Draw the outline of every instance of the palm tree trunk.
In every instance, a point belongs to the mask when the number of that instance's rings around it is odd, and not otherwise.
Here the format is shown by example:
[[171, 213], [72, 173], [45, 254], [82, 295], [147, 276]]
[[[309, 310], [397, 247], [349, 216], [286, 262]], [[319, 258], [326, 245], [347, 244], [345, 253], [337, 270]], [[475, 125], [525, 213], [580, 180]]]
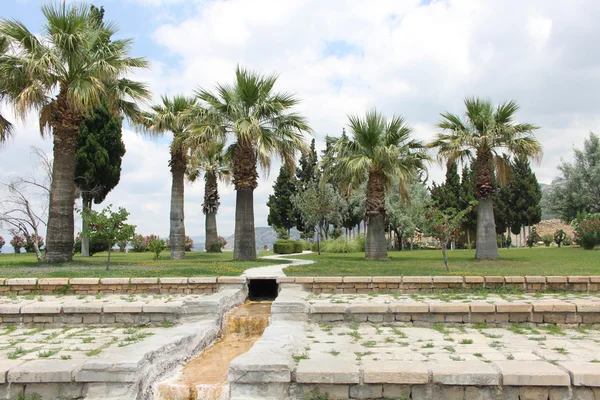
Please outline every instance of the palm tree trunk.
[[205, 252], [217, 251], [215, 246], [219, 241], [217, 229], [216, 216], [220, 204], [219, 202], [218, 185], [216, 171], [207, 171], [204, 176], [205, 180], [205, 190], [203, 207], [203, 211], [205, 215]]
[[235, 231], [234, 248], [234, 260], [256, 260], [255, 234], [254, 225], [253, 189], [237, 189], [236, 194]]
[[236, 190], [235, 235], [234, 244], [234, 260], [256, 260], [256, 250], [254, 222], [253, 192], [257, 185], [258, 173], [256, 167], [257, 162], [255, 152], [251, 143], [238, 142], [237, 146], [234, 153], [233, 167], [234, 183]]
[[368, 217], [366, 229], [367, 233], [366, 240], [366, 248], [365, 253], [367, 259], [388, 259], [385, 231], [385, 186], [379, 172], [369, 172], [367, 187], [366, 212]]
[[[54, 126], [53, 132], [54, 154], [50, 195], [49, 214], [47, 228], [47, 247], [46, 260], [50, 263], [72, 261], [74, 237], [74, 217], [73, 213], [75, 194], [75, 158], [77, 130], [80, 124], [62, 120], [60, 126]], [[70, 115], [67, 110], [63, 116], [64, 120]]]
[[185, 236], [184, 213], [184, 179], [186, 164], [185, 155], [181, 148], [172, 148], [171, 153], [171, 161], [170, 161], [172, 176], [171, 202], [170, 217], [170, 231], [171, 259], [185, 259]]
[[90, 242], [87, 233], [89, 229], [89, 226], [87, 218], [87, 213], [86, 215], [87, 210], [91, 209], [92, 200], [82, 195], [82, 224], [81, 247], [81, 257], [90, 257], [89, 248]]
[[498, 248], [496, 238], [496, 233], [493, 209], [493, 204], [492, 195], [494, 190], [493, 185], [491, 165], [492, 161], [492, 156], [491, 152], [484, 150], [478, 150], [476, 162], [476, 194], [479, 202], [477, 216], [476, 245], [476, 259], [498, 260]]

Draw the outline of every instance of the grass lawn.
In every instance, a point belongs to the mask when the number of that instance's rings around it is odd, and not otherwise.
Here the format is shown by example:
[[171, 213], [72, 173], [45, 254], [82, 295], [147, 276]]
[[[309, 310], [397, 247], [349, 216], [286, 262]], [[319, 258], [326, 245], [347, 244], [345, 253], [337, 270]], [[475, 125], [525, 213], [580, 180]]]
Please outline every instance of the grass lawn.
[[[34, 254], [0, 254], [0, 277], [4, 278], [27, 277], [69, 277], [161, 277], [176, 276], [180, 277], [203, 276], [239, 275], [248, 268], [263, 266], [270, 264], [281, 264], [287, 261], [262, 259], [255, 261], [233, 261], [233, 252], [214, 253], [194, 252], [187, 252], [184, 260], [169, 260], [170, 252], [164, 251], [158, 261], [153, 261], [152, 253], [123, 253], [115, 252], [111, 253], [111, 266], [108, 272], [105, 268], [107, 252], [99, 253], [87, 258], [76, 255], [71, 262], [52, 265], [41, 263], [37, 261]], [[260, 251], [259, 256], [265, 256], [273, 253]]]
[[500, 261], [479, 261], [474, 259], [475, 250], [458, 250], [448, 251], [450, 273], [445, 271], [441, 250], [394, 251], [389, 253], [389, 261], [366, 261], [363, 253], [334, 254], [330, 253], [314, 254], [293, 257], [314, 260], [316, 264], [294, 267], [288, 267], [283, 271], [289, 276], [390, 276], [413, 275], [527, 275], [600, 275], [600, 250], [584, 250], [579, 247], [535, 247], [537, 248], [499, 249]]

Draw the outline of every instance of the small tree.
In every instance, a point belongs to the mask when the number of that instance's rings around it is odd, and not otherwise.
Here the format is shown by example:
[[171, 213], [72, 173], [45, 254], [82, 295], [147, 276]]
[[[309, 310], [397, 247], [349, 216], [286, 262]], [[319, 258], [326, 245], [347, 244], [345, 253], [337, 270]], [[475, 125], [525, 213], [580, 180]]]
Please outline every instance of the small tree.
[[165, 248], [165, 241], [157, 238], [158, 239], [152, 239], [149, 244], [148, 246], [148, 250], [153, 253], [153, 260], [155, 261], [159, 259], [160, 258], [160, 254]]
[[24, 236], [20, 235], [14, 235], [11, 241], [10, 242], [11, 245], [14, 249], [14, 253], [16, 254], [20, 253], [20, 249], [25, 247], [26, 243], [26, 240]]
[[554, 235], [554, 241], [558, 246], [560, 248], [562, 244], [565, 240], [567, 236], [563, 229], [559, 229], [561, 230], [557, 230]]
[[431, 208], [428, 213], [428, 218], [430, 225], [431, 235], [440, 242], [442, 248], [442, 252], [446, 270], [449, 271], [447, 256], [446, 252], [448, 244], [453, 240], [455, 240], [459, 228], [463, 222], [467, 213], [471, 211], [471, 205], [468, 209], [457, 212], [455, 209], [450, 208], [443, 211], [434, 207]]
[[537, 230], [534, 225], [534, 227], [532, 227], [531, 232], [529, 236], [527, 236], [526, 243], [529, 248], [535, 247], [533, 246], [542, 239], [541, 238], [540, 236], [537, 232]]
[[553, 236], [549, 235], [545, 235], [541, 237], [542, 242], [543, 242], [546, 247], [549, 247], [553, 241]]
[[120, 207], [118, 211], [115, 212], [111, 210], [111, 205], [108, 206], [100, 212], [90, 209], [86, 209], [85, 212], [90, 227], [89, 231], [84, 233], [90, 238], [90, 241], [103, 242], [108, 244], [108, 255], [107, 259], [106, 270], [110, 269], [110, 260], [112, 247], [119, 242], [131, 240], [135, 234], [135, 226], [124, 223], [130, 214], [125, 209]]
[[0, 238], [0, 254], [1, 252], [2, 247], [6, 244], [4, 243], [6, 243], [3, 237], [1, 235]]

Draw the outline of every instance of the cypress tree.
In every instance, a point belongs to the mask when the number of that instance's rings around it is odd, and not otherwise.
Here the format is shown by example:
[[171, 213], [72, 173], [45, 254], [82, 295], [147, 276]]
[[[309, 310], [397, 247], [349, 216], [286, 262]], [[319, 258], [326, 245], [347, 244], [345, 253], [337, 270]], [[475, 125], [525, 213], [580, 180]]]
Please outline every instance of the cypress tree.
[[440, 185], [436, 185], [434, 181], [431, 191], [431, 196], [433, 204], [439, 209], [443, 211], [447, 210], [451, 208], [459, 210], [461, 206], [461, 184], [456, 162], [449, 162], [446, 169], [445, 182]]
[[513, 163], [513, 179], [510, 185], [512, 194], [511, 208], [513, 212], [512, 222], [513, 226], [513, 233], [517, 234], [520, 232], [515, 232], [515, 225], [524, 225], [531, 226], [540, 222], [542, 215], [541, 200], [542, 192], [535, 174], [531, 169], [529, 161], [525, 158], [517, 157]]
[[[120, 178], [122, 157], [125, 153], [125, 146], [122, 140], [122, 117], [110, 113], [105, 104], [97, 108], [91, 114], [86, 116], [80, 126], [77, 138], [77, 148], [75, 158], [75, 182], [81, 193], [83, 211], [92, 207], [92, 202], [99, 204], [105, 199], [108, 194], [119, 182]], [[101, 24], [105, 12], [103, 7], [98, 8], [92, 5], [89, 13]], [[82, 255], [89, 256], [89, 241], [85, 236], [82, 240]], [[82, 217], [82, 228], [85, 232], [87, 228], [86, 218]]]
[[268, 222], [269, 226], [280, 229], [285, 229], [289, 232], [290, 229], [295, 226], [296, 222], [295, 209], [291, 201], [291, 197], [297, 192], [296, 180], [289, 169], [282, 165], [278, 176], [273, 186], [274, 192], [268, 199], [267, 205], [269, 208]]
[[[309, 151], [302, 154], [299, 160], [298, 168], [296, 168], [297, 190], [300, 193], [304, 191], [313, 183], [318, 183], [318, 158], [315, 145], [315, 139], [312, 139]], [[296, 228], [305, 234], [301, 236], [308, 238], [313, 236], [314, 226], [306, 226], [302, 220], [300, 212], [295, 209], [294, 213], [296, 221]]]
[[[462, 169], [461, 175], [460, 196], [460, 201], [459, 210], [464, 210], [468, 208], [471, 202], [476, 201], [475, 192], [475, 172], [469, 168], [466, 164]], [[473, 207], [472, 211], [465, 215], [462, 226], [462, 229], [467, 232], [467, 240], [470, 246], [470, 231], [476, 229], [477, 221], [477, 208]]]

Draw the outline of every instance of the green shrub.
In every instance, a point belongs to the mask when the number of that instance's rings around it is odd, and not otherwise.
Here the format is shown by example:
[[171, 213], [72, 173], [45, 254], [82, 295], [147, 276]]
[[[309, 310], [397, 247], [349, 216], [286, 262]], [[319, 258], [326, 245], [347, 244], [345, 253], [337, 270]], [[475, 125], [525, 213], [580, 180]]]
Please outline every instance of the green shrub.
[[313, 245], [314, 244], [310, 242], [305, 240], [301, 240], [300, 243], [302, 243], [302, 250], [312, 250]]
[[164, 250], [165, 246], [165, 241], [161, 239], [154, 239], [156, 240], [152, 240], [148, 246], [148, 250], [153, 253], [153, 260], [157, 261], [160, 257], [160, 253]]
[[293, 242], [294, 246], [294, 253], [302, 253], [304, 246], [302, 242], [300, 241], [295, 241]]
[[277, 240], [273, 245], [273, 249], [274, 253], [279, 254], [292, 254], [294, 251], [294, 241], [288, 240]]
[[561, 230], [557, 230], [554, 234], [554, 241], [558, 246], [559, 248], [563, 244], [567, 236], [564, 230], [560, 229]]
[[554, 240], [554, 238], [550, 235], [543, 235], [541, 239], [546, 247], [549, 247], [550, 245]]
[[600, 244], [600, 214], [580, 214], [576, 222], [575, 229], [576, 239], [577, 243], [587, 250], [590, 250], [594, 248], [596, 244]]
[[563, 241], [563, 245], [566, 246], [571, 246], [573, 243], [573, 238], [571, 236], [567, 235], [566, 235], [564, 240]]

